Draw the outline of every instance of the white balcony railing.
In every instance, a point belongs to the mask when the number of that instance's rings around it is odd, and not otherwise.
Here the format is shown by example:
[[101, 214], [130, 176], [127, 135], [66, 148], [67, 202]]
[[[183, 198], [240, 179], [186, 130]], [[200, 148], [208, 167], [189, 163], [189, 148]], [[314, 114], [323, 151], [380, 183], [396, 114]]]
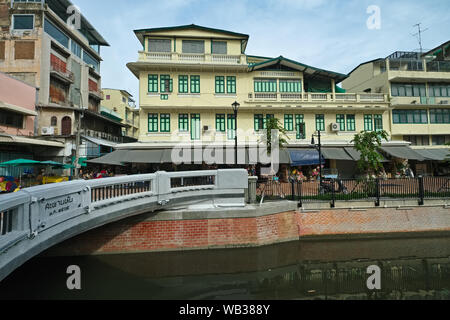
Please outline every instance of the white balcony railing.
[[159, 53], [139, 51], [139, 61], [143, 62], [180, 63], [185, 63], [198, 62], [208, 64], [217, 64], [240, 65], [247, 65], [246, 60], [243, 55], [234, 55], [212, 54], [192, 54], [172, 52], [168, 53]]
[[387, 103], [388, 99], [387, 95], [383, 94], [373, 94], [363, 93], [359, 94], [355, 93], [338, 93], [334, 94], [330, 93], [249, 93], [248, 97], [250, 102], [261, 102], [268, 101], [285, 102], [289, 101], [298, 102], [374, 102]]

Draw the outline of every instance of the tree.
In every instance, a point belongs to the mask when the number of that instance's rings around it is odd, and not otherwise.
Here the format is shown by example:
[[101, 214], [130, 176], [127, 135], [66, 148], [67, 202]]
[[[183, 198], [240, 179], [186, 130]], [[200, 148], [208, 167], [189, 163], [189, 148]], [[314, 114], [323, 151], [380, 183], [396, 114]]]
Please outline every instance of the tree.
[[378, 148], [381, 147], [383, 139], [387, 141], [389, 136], [386, 131], [382, 130], [383, 131], [364, 131], [360, 133], [355, 135], [355, 138], [351, 141], [354, 143], [355, 149], [361, 153], [361, 157], [358, 163], [358, 167], [362, 172], [366, 172], [370, 176], [373, 174], [378, 174], [383, 167], [381, 163], [383, 158], [377, 151]]
[[278, 130], [279, 134], [279, 147], [282, 148], [287, 144], [287, 140], [290, 138], [286, 136], [287, 130], [284, 128], [279, 119], [275, 118], [270, 118], [266, 119], [266, 133], [265, 138], [267, 147], [267, 151], [270, 156], [272, 149], [272, 130]]

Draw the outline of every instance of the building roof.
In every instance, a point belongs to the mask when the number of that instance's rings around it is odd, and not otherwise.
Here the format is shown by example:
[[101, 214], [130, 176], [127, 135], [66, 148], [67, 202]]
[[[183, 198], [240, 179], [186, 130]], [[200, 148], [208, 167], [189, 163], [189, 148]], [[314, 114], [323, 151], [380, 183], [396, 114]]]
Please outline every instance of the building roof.
[[[90, 23], [82, 14], [81, 16], [81, 30], [79, 30], [88, 40], [90, 45], [110, 46], [109, 44], [100, 34]], [[73, 3], [69, 0], [46, 0], [46, 2], [50, 8], [52, 10], [60, 17], [66, 22], [69, 16], [67, 12], [68, 7], [73, 6]]]
[[193, 24], [189, 24], [191, 25], [186, 25], [167, 27], [150, 28], [144, 29], [140, 29], [134, 30], [134, 32], [138, 38], [142, 45], [144, 45], [144, 33], [156, 32], [163, 31], [172, 31], [183, 30], [194, 29], [204, 31], [208, 31], [212, 32], [225, 34], [231, 36], [239, 37], [246, 41], [243, 50], [244, 52], [250, 35], [224, 30], [201, 26]]
[[102, 90], [106, 90], [119, 91], [123, 94], [129, 97], [133, 97], [133, 95], [127, 91], [123, 89], [119, 89], [107, 88], [102, 88]]
[[384, 61], [386, 59], [380, 58], [376, 58], [378, 59], [374, 59], [369, 61], [364, 62], [360, 64], [351, 71], [349, 72], [347, 76], [349, 76], [356, 70], [360, 67], [366, 64], [367, 64], [380, 61]]
[[341, 82], [347, 78], [347, 75], [330, 71], [306, 65], [296, 61], [288, 59], [282, 56], [276, 58], [265, 61], [249, 66], [250, 71], [253, 71], [279, 63], [285, 66], [298, 70], [307, 74], [311, 76], [316, 76], [316, 75], [335, 79], [337, 83]]
[[437, 51], [443, 47], [446, 48], [450, 46], [450, 40], [446, 41], [445, 43], [441, 44], [435, 48], [423, 54], [423, 56], [427, 56], [428, 55], [433, 54]]

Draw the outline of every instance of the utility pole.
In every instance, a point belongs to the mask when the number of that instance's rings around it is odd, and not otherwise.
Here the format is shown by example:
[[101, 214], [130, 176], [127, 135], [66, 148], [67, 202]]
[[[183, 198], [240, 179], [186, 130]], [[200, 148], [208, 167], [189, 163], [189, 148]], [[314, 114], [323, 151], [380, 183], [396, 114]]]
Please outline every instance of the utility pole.
[[423, 53], [422, 38], [422, 33], [426, 32], [428, 29], [428, 28], [424, 30], [421, 29], [421, 23], [419, 23], [412, 26], [418, 28], [418, 31], [415, 35], [414, 33], [413, 36], [417, 37], [419, 42], [420, 50], [421, 55]]
[[80, 106], [78, 112], [77, 130], [76, 137], [76, 149], [74, 167], [75, 165], [74, 174], [75, 178], [79, 180], [79, 162], [80, 154], [81, 134], [81, 122], [83, 117], [82, 112], [83, 114], [83, 103], [81, 90], [77, 88], [74, 89], [79, 92], [80, 98]]

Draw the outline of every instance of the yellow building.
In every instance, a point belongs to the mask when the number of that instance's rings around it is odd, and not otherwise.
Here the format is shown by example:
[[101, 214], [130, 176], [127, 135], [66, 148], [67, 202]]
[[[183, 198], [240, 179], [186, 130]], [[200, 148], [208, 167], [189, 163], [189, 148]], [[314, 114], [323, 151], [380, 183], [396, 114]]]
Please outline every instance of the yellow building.
[[139, 108], [136, 108], [135, 101], [130, 93], [125, 90], [104, 88], [102, 90], [104, 95], [104, 99], [101, 105], [115, 112], [119, 115], [122, 120], [121, 122], [126, 126], [123, 129], [123, 135], [130, 138], [135, 141], [139, 138]]
[[[352, 91], [386, 94], [389, 96], [391, 108], [388, 121], [389, 125], [387, 128], [391, 135], [393, 141], [406, 142], [410, 144], [414, 150], [425, 158], [438, 161], [445, 159], [449, 152], [445, 145], [450, 142], [450, 40], [425, 54], [415, 52], [396, 52], [385, 58], [377, 59], [363, 63], [356, 67], [343, 82], [343, 88]], [[419, 170], [431, 172], [432, 168], [422, 163]]]

